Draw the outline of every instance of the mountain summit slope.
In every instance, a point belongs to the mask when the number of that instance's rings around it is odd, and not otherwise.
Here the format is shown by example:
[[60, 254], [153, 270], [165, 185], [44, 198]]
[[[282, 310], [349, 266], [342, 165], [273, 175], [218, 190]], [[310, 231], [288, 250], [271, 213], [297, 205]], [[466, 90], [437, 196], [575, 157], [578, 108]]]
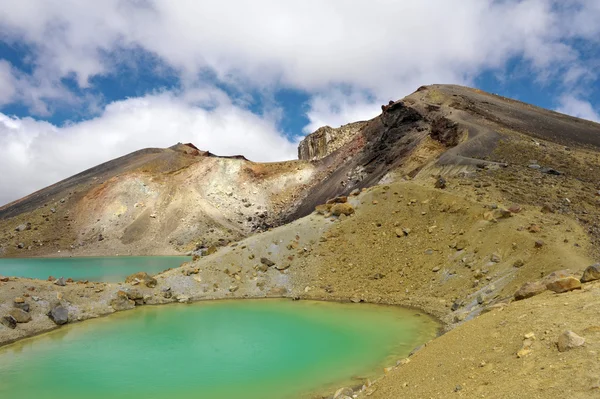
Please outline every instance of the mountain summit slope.
[[[515, 179], [521, 168], [564, 174], [593, 190], [600, 175], [597, 157], [600, 146], [600, 125], [471, 88], [452, 85], [424, 86], [401, 100], [382, 106], [382, 113], [369, 121], [355, 122], [338, 128], [324, 127], [307, 136], [299, 145], [299, 161], [264, 164], [251, 162], [242, 157], [219, 157], [188, 144], [179, 144], [167, 149], [145, 149], [105, 163], [0, 208], [0, 253], [6, 256], [29, 256], [62, 253], [85, 255], [144, 254], [176, 254], [221, 245], [306, 215], [328, 199], [383, 182], [404, 179], [426, 180], [438, 175], [447, 177], [484, 170], [498, 174], [497, 179]], [[552, 199], [553, 195], [528, 199], [526, 190], [518, 189], [531, 183], [519, 181], [514, 192], [515, 200], [540, 202], [540, 198]], [[587, 205], [579, 209], [574, 205], [565, 210], [584, 215]], [[598, 229], [596, 221], [584, 218], [592, 229]]]

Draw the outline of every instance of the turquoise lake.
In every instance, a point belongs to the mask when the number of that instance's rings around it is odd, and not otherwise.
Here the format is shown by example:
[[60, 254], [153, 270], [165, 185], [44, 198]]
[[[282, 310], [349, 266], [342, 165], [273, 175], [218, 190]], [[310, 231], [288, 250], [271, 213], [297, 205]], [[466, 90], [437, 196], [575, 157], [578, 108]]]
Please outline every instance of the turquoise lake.
[[183, 262], [190, 261], [192, 257], [176, 256], [150, 256], [146, 257], [95, 257], [51, 258], [0, 258], [0, 275], [45, 279], [51, 276], [58, 278], [62, 277], [77, 280], [85, 280], [101, 282], [119, 282], [124, 281], [125, 277], [137, 272], [144, 271], [152, 275], [168, 269], [180, 266]]
[[381, 375], [383, 367], [393, 365], [417, 346], [435, 337], [439, 326], [432, 319], [414, 310], [388, 306], [281, 300], [229, 300], [141, 308], [65, 327], [56, 331], [0, 348], [0, 398], [23, 399], [122, 399], [142, 398], [147, 399], [233, 399], [288, 399], [305, 398], [318, 393], [326, 393], [345, 385], [360, 385], [365, 378]]

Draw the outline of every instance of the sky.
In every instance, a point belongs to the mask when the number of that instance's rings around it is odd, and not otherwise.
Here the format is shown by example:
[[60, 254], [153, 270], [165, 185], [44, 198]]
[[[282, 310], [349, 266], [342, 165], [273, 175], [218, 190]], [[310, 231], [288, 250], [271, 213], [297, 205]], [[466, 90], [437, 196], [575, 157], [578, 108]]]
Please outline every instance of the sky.
[[383, 0], [228, 0], [0, 0], [0, 206], [100, 163], [145, 147], [167, 147], [179, 142], [193, 142], [197, 147], [221, 155], [242, 154], [255, 162], [295, 159], [300, 138], [324, 125], [336, 126], [378, 116], [381, 104], [404, 97], [422, 85], [444, 83], [468, 85], [589, 120], [600, 121], [600, 0], [425, 0], [415, 1]]

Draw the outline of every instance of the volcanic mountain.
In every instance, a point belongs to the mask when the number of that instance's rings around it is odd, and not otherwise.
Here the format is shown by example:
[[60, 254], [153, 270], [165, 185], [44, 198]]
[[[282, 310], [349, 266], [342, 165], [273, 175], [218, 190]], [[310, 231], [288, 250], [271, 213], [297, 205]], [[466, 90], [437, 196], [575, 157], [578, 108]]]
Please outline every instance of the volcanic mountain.
[[[0, 254], [11, 256], [80, 255], [96, 255], [177, 254], [222, 245], [309, 214], [316, 206], [330, 198], [385, 181], [400, 179], [421, 180], [436, 175], [449, 176], [476, 170], [494, 171], [500, 169], [499, 178], [514, 176], [518, 168], [538, 167], [558, 172], [581, 183], [589, 190], [597, 189], [600, 170], [597, 160], [600, 143], [600, 125], [466, 87], [446, 85], [422, 87], [405, 98], [382, 107], [383, 112], [372, 120], [352, 123], [338, 128], [324, 127], [307, 136], [299, 145], [299, 160], [264, 164], [249, 161], [242, 156], [220, 157], [198, 149], [191, 144], [178, 144], [166, 149], [144, 149], [99, 165], [0, 208]], [[553, 200], [552, 196], [529, 195], [525, 188], [510, 193], [517, 199], [525, 199], [535, 202]], [[597, 234], [598, 222], [589, 216], [581, 217]], [[578, 200], [568, 210], [583, 215], [585, 208]], [[563, 199], [557, 198], [559, 207], [564, 207]], [[596, 205], [592, 197], [589, 207]]]

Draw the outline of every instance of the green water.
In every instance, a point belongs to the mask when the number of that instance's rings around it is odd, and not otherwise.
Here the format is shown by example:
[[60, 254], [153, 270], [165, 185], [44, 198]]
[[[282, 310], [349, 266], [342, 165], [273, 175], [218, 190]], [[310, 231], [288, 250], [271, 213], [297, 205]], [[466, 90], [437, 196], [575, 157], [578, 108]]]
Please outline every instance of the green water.
[[188, 257], [178, 256], [149, 257], [101, 257], [45, 258], [0, 258], [0, 275], [45, 279], [50, 276], [69, 278], [76, 280], [84, 280], [106, 282], [121, 282], [127, 276], [137, 272], [144, 271], [152, 275], [170, 268], [178, 267], [184, 262], [192, 259]]
[[415, 315], [416, 311], [394, 307], [359, 304], [345, 304], [305, 301], [271, 300], [237, 300], [142, 308], [74, 325], [0, 349], [0, 398], [21, 399], [98, 399], [102, 398], [187, 399], [209, 398], [214, 399], [275, 399], [296, 398], [353, 383], [358, 386], [364, 378], [382, 373], [382, 367], [394, 364], [397, 359], [404, 357], [416, 346], [435, 336], [437, 325], [428, 317]]

